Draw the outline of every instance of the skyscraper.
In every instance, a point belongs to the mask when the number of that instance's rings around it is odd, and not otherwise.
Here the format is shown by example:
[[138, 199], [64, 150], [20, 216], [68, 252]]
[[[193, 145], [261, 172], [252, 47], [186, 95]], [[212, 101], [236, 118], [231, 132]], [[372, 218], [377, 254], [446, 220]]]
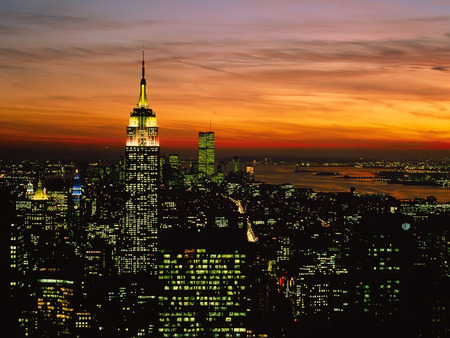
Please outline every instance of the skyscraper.
[[80, 178], [78, 174], [78, 170], [77, 169], [74, 176], [73, 185], [69, 198], [68, 212], [67, 217], [68, 221], [69, 239], [76, 251], [77, 255], [80, 255], [82, 247], [85, 241], [84, 238], [84, 230], [82, 226], [82, 202], [83, 198]]
[[199, 167], [199, 172], [204, 173], [208, 178], [214, 174], [215, 151], [214, 144], [214, 132], [208, 131], [210, 132], [199, 132], [198, 150], [199, 156], [199, 161], [198, 159]]
[[238, 156], [234, 156], [232, 160], [232, 172], [239, 172], [240, 170], [240, 158]]
[[[15, 203], [16, 212], [13, 218], [11, 236], [11, 270], [12, 274], [11, 287], [11, 295], [13, 300], [21, 303], [17, 316], [22, 335], [45, 336], [57, 336], [67, 332], [71, 324], [73, 307], [74, 283], [73, 276], [78, 274], [76, 262], [72, 253], [72, 246], [68, 246], [66, 242], [68, 235], [65, 223], [61, 220], [66, 218], [67, 203], [59, 201], [55, 191], [47, 193], [40, 180], [33, 196], [28, 195], [26, 199], [18, 198]], [[70, 291], [61, 286], [58, 281], [63, 279], [72, 286]]]
[[241, 229], [219, 228], [193, 229], [187, 230], [174, 228], [161, 230], [159, 253], [160, 257], [158, 274], [160, 291], [158, 298], [158, 333], [160, 337], [246, 337], [246, 318], [248, 310], [246, 276], [246, 264], [247, 260], [245, 234]]
[[179, 155], [175, 154], [170, 154], [169, 157], [168, 161], [171, 168], [175, 169], [179, 169]]
[[142, 66], [142, 77], [140, 83], [140, 94], [138, 103], [130, 114], [129, 123], [127, 130], [127, 139], [125, 153], [125, 181], [127, 197], [125, 205], [125, 219], [122, 230], [122, 238], [118, 262], [118, 270], [120, 274], [136, 274], [144, 272], [154, 274], [156, 270], [157, 237], [158, 229], [158, 207], [160, 174], [159, 165], [159, 151], [158, 127], [155, 113], [149, 107], [147, 99], [145, 72], [144, 50], [143, 49]]

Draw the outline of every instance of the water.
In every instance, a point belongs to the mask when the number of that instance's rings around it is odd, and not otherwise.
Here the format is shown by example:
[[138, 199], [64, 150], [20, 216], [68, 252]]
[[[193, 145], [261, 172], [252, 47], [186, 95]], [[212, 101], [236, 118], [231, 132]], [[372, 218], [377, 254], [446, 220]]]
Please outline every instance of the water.
[[[420, 186], [393, 184], [389, 184], [371, 179], [343, 179], [344, 175], [364, 177], [374, 177], [374, 174], [377, 169], [367, 168], [362, 169], [353, 167], [307, 167], [299, 169], [310, 170], [307, 172], [293, 172], [295, 165], [281, 165], [267, 164], [267, 165], [254, 165], [255, 179], [261, 181], [271, 184], [278, 184], [291, 183], [297, 188], [311, 188], [315, 191], [322, 192], [346, 192], [350, 191], [350, 187], [356, 187], [356, 192], [363, 193], [385, 193], [399, 199], [412, 199], [416, 197], [425, 198], [429, 196], [433, 196], [437, 198], [438, 202], [444, 203], [450, 201], [450, 188], [446, 188], [435, 186]], [[339, 176], [332, 176], [313, 175], [313, 172], [336, 172], [342, 174]]]

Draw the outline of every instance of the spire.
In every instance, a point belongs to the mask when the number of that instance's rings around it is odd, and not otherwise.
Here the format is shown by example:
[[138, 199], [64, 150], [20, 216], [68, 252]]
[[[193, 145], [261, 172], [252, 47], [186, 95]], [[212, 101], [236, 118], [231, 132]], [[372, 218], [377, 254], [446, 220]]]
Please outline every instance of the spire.
[[143, 46], [142, 51], [142, 77], [140, 83], [140, 94], [138, 103], [138, 107], [148, 107], [147, 97], [146, 88], [145, 69], [145, 50]]
[[145, 82], [145, 50], [143, 45], [142, 52], [142, 80], [140, 80]]
[[78, 173], [78, 169], [76, 169], [74, 179], [72, 190], [72, 195], [73, 197], [80, 196], [82, 195], [82, 191], [80, 179]]

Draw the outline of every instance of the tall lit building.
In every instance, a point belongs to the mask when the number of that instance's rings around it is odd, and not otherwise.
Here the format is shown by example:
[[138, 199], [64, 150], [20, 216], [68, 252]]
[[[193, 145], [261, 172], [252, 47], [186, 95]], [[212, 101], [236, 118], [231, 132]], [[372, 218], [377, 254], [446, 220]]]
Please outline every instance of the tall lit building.
[[118, 270], [120, 274], [156, 273], [157, 236], [158, 230], [158, 207], [160, 172], [158, 128], [155, 113], [149, 107], [147, 99], [146, 86], [144, 53], [143, 51], [142, 66], [142, 78], [140, 82], [140, 94], [138, 103], [130, 114], [129, 123], [127, 129], [127, 137], [125, 153], [125, 181], [127, 197], [125, 205], [125, 219], [122, 230], [122, 239], [118, 257]]
[[[71, 324], [71, 312], [73, 308], [73, 286], [69, 291], [52, 282], [61, 279], [66, 279], [78, 274], [76, 261], [71, 253], [73, 248], [66, 243], [68, 236], [64, 220], [67, 215], [67, 205], [59, 199], [61, 197], [55, 191], [47, 193], [40, 180], [32, 198], [18, 199], [15, 203], [16, 208], [12, 223], [11, 242], [11, 270], [12, 274], [11, 289], [12, 299], [21, 303], [20, 309], [17, 315], [20, 330], [23, 335], [44, 336], [56, 336], [68, 332]], [[72, 286], [75, 282], [72, 278], [69, 282]]]
[[77, 254], [80, 255], [81, 253], [81, 248], [85, 241], [84, 238], [84, 230], [82, 226], [82, 198], [83, 198], [80, 178], [77, 170], [76, 170], [71, 191], [69, 198], [68, 212], [67, 216], [68, 220], [69, 240], [74, 247]]
[[234, 156], [232, 160], [232, 172], [239, 172], [240, 170], [240, 158], [238, 156]]
[[168, 160], [170, 167], [174, 169], [179, 169], [179, 155], [175, 154], [170, 154]]
[[158, 333], [160, 337], [247, 337], [246, 320], [248, 308], [247, 299], [246, 270], [247, 256], [245, 248], [245, 233], [241, 229], [215, 228], [200, 231], [194, 230], [167, 229], [161, 230], [160, 245], [159, 250], [160, 256], [158, 277], [161, 290], [158, 299]]
[[37, 280], [36, 296], [37, 304], [37, 320], [35, 326], [37, 336], [57, 336], [70, 334], [73, 323], [75, 284], [74, 280], [60, 279], [55, 279], [43, 278]]
[[208, 131], [210, 132], [199, 132], [198, 149], [199, 158], [198, 162], [199, 168], [199, 172], [204, 173], [208, 178], [214, 174], [215, 152], [215, 148], [214, 141], [215, 139], [214, 132]]
[[[361, 262], [357, 262], [361, 269], [360, 283], [357, 289], [359, 294], [362, 310], [372, 325], [376, 323], [381, 326], [394, 325], [405, 320], [405, 314], [417, 305], [419, 298], [416, 294], [418, 289], [414, 284], [419, 277], [415, 275], [414, 269], [415, 241], [411, 219], [402, 215], [390, 214], [386, 215], [370, 215], [370, 217], [363, 217], [355, 230], [361, 241], [360, 252], [355, 253]], [[423, 284], [419, 287], [423, 289]]]

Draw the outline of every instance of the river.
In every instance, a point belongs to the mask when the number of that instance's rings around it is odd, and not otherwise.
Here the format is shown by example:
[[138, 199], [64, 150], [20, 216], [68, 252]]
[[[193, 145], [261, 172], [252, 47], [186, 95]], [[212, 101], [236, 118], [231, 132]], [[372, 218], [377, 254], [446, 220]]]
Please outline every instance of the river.
[[[437, 197], [438, 202], [444, 203], [450, 202], [450, 188], [446, 188], [435, 186], [424, 186], [393, 184], [389, 184], [373, 179], [343, 179], [344, 175], [363, 177], [373, 177], [377, 168], [335, 167], [300, 167], [308, 172], [293, 172], [295, 165], [279, 164], [256, 164], [254, 167], [255, 179], [261, 181], [271, 184], [277, 184], [291, 183], [297, 188], [309, 188], [319, 192], [349, 192], [351, 187], [355, 187], [357, 193], [385, 193], [399, 199], [414, 199], [415, 197], [424, 198], [431, 196]], [[325, 172], [338, 173], [342, 175], [314, 175], [313, 172]]]

